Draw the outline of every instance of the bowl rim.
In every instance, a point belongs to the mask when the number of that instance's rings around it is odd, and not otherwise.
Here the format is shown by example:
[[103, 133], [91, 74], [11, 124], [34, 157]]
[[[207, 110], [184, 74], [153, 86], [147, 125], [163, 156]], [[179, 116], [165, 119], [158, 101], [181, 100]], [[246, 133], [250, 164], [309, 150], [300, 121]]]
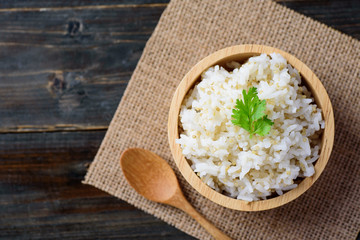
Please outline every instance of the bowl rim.
[[[321, 82], [311, 70], [307, 66], [294, 56], [282, 50], [270, 46], [251, 44], [237, 45], [222, 49], [211, 54], [199, 61], [183, 78], [177, 88], [172, 99], [168, 119], [168, 138], [172, 154], [176, 164], [181, 173], [188, 183], [198, 192], [203, 196], [220, 205], [231, 209], [243, 211], [260, 211], [275, 208], [294, 200], [310, 188], [319, 177], [323, 171], [329, 159], [333, 145], [335, 132], [334, 125], [334, 117], [333, 110], [330, 99], [324, 87]], [[179, 118], [180, 108], [184, 98], [188, 92], [198, 80], [202, 72], [222, 61], [228, 58], [236, 58], [236, 56], [245, 55], [253, 56], [263, 54], [261, 53], [269, 54], [274, 52], [279, 53], [287, 60], [287, 62], [297, 69], [306, 83], [313, 95], [318, 106], [321, 108], [323, 117], [325, 121], [325, 128], [322, 137], [320, 156], [315, 165], [315, 172], [313, 176], [307, 177], [295, 188], [280, 196], [265, 200], [261, 200], [249, 202], [232, 198], [222, 194], [214, 190], [204, 183], [195, 173], [191, 168], [181, 151], [180, 145], [175, 142], [179, 135]]]

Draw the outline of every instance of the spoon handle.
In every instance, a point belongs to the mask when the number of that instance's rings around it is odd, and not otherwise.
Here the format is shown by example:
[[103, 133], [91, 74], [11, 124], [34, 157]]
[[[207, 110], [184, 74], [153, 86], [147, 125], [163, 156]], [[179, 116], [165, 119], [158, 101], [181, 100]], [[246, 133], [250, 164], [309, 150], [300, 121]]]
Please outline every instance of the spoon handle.
[[193, 218], [206, 230], [217, 240], [231, 240], [231, 238], [217, 228], [194, 209], [192, 205], [187, 201], [183, 194], [177, 194], [177, 198], [172, 200], [171, 202], [168, 202], [168, 204], [176, 207], [182, 210], [192, 217]]

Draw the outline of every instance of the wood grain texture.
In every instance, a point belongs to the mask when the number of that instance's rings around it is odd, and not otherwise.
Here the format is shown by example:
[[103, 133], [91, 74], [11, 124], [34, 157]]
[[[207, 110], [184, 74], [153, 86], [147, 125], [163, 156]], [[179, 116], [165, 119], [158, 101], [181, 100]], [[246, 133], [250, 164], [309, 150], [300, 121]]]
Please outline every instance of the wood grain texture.
[[[334, 115], [331, 103], [328, 95], [324, 87], [320, 81], [310, 69], [302, 62], [290, 54], [275, 48], [261, 45], [239, 45], [223, 49], [211, 54], [196, 64], [185, 76], [180, 83], [174, 94], [170, 107], [168, 125], [168, 132], [169, 142], [173, 157], [180, 171], [184, 177], [198, 192], [212, 201], [228, 208], [244, 211], [261, 211], [281, 206], [295, 199], [309, 189], [318, 178], [324, 169], [329, 159], [333, 145], [335, 131], [334, 127]], [[269, 54], [274, 52], [280, 53], [294, 68], [298, 70], [307, 86], [312, 93], [318, 106], [322, 111], [323, 118], [325, 122], [325, 127], [322, 138], [320, 156], [315, 165], [315, 175], [305, 178], [297, 187], [280, 196], [266, 200], [262, 200], [250, 202], [234, 199], [215, 191], [204, 183], [194, 172], [182, 154], [180, 145], [174, 141], [179, 138], [179, 116], [182, 103], [188, 92], [197, 83], [201, 80], [200, 77], [205, 70], [212, 66], [218, 65], [226, 67], [226, 63], [233, 61], [242, 62], [246, 61], [249, 57], [256, 56], [264, 53]]]
[[[0, 180], [0, 239], [110, 239], [194, 239], [161, 221], [127, 204], [93, 188], [80, 183], [86, 171], [86, 167], [92, 160], [103, 137], [147, 40], [150, 36], [168, 0], [108, 0], [98, 1], [80, 0], [72, 1], [52, 0], [14, 1], [0, 0]], [[276, 1], [277, 2], [335, 28], [360, 40], [360, 9], [358, 0], [329, 0], [321, 1], [299, 0]], [[101, 9], [97, 5], [110, 7]]]
[[157, 1], [151, 0], [104, 0], [100, 1], [84, 0], [71, 1], [53, 0], [49, 1], [45, 0], [19, 1], [7, 1], [1, 0], [0, 3], [1, 8], [12, 9], [36, 8], [44, 8], [65, 7], [63, 6], [70, 7], [77, 7], [90, 6], [94, 7], [108, 5], [108, 6], [119, 5], [128, 5], [126, 6], [135, 5], [147, 5], [152, 6], [160, 4], [167, 4], [170, 0], [155, 0]]
[[93, 8], [60, 10], [55, 12], [49, 11], [14, 12], [0, 13], [0, 21], [2, 25], [0, 32], [0, 129], [4, 132], [8, 129], [20, 131], [24, 129], [23, 125], [31, 125], [34, 131], [41, 131], [46, 125], [49, 131], [52, 126], [60, 124], [82, 126], [86, 129], [87, 125], [102, 127], [108, 125], [124, 91], [143, 49], [165, 6], [144, 5], [135, 8], [124, 4], [121, 8], [112, 5], [108, 8], [102, 9]]

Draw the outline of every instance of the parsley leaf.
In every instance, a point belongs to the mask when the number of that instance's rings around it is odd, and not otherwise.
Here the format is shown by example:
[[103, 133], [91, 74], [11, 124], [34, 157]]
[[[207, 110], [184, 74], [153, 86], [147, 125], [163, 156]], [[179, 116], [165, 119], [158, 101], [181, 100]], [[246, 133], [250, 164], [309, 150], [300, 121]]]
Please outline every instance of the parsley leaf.
[[262, 136], [266, 135], [270, 132], [271, 127], [274, 123], [265, 115], [266, 105], [266, 100], [260, 100], [257, 94], [257, 88], [253, 87], [249, 89], [248, 93], [243, 89], [243, 100], [241, 101], [237, 98], [235, 109], [232, 110], [233, 115], [231, 117], [233, 118], [232, 122], [233, 124], [241, 127], [250, 133], [250, 139], [255, 134]]

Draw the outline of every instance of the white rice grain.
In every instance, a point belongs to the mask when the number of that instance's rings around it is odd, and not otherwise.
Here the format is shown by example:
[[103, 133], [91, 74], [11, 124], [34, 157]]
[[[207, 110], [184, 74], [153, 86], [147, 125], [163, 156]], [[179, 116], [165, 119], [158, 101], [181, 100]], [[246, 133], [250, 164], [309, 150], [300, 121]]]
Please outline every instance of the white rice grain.
[[[319, 130], [325, 127], [320, 110], [315, 103], [310, 93], [305, 86], [301, 86], [301, 78], [297, 70], [291, 67], [280, 54], [273, 53], [269, 56], [265, 54], [250, 58], [244, 65], [234, 62], [229, 63], [227, 67], [234, 67], [233, 71], [229, 72], [220, 66], [215, 66], [210, 68], [202, 74], [202, 79], [186, 97], [181, 108], [180, 116], [182, 132], [176, 142], [181, 145], [183, 155], [191, 162], [191, 167], [205, 183], [215, 190], [234, 198], [250, 201], [265, 199], [274, 193], [281, 195], [297, 186], [294, 179], [311, 176], [315, 173], [313, 163], [318, 159], [320, 149]], [[237, 99], [242, 99], [242, 89], [247, 90], [251, 87], [256, 87], [261, 100], [266, 100], [266, 114], [274, 123], [268, 135], [263, 137], [255, 135], [250, 139], [249, 133], [240, 127], [233, 125], [231, 115]]]

